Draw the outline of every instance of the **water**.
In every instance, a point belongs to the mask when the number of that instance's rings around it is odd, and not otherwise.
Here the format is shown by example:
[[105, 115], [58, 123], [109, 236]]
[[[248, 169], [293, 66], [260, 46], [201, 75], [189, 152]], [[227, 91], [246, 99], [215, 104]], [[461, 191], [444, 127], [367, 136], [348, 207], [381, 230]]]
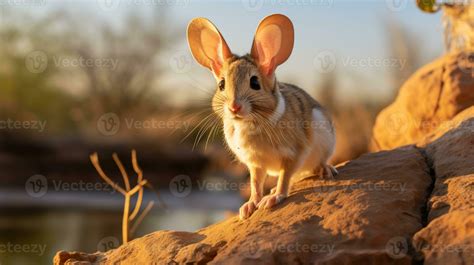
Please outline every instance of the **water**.
[[[50, 264], [56, 252], [60, 250], [72, 250], [92, 253], [98, 251], [104, 251], [117, 247], [121, 244], [121, 227], [123, 200], [122, 196], [118, 194], [94, 193], [49, 192], [41, 198], [32, 198], [23, 191], [0, 190], [0, 265], [21, 264]], [[242, 201], [237, 193], [221, 192], [194, 192], [183, 198], [178, 198], [168, 193], [160, 192], [162, 200], [166, 203], [166, 209], [159, 207], [158, 202], [137, 230], [134, 237], [139, 237], [158, 230], [170, 230], [193, 231], [225, 219], [227, 211], [236, 211], [240, 205]], [[146, 193], [144, 197], [144, 204], [151, 199], [156, 199], [156, 194]]]

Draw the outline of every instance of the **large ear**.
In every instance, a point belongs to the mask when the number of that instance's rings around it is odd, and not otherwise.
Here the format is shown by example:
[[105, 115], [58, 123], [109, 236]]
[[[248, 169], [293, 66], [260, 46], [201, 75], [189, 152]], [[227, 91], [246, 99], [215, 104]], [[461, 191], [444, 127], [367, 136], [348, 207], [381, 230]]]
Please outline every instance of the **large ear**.
[[287, 17], [280, 14], [274, 14], [264, 18], [260, 23], [256, 31], [251, 52], [252, 57], [256, 60], [261, 69], [265, 75], [269, 76], [273, 74], [277, 66], [286, 61], [292, 52], [294, 40], [294, 31], [292, 21]]
[[189, 44], [192, 54], [196, 61], [213, 72], [216, 77], [220, 75], [220, 72], [225, 60], [231, 57], [232, 55], [229, 48], [221, 34], [215, 26], [208, 20], [204, 18], [195, 18], [189, 23], [187, 31], [188, 44]]

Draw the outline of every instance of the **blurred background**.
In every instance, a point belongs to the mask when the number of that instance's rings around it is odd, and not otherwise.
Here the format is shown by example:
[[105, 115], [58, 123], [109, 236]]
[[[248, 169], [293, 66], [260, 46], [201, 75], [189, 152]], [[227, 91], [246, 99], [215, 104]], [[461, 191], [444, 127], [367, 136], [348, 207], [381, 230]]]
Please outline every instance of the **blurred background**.
[[123, 186], [121, 175], [111, 156], [115, 151], [124, 164], [132, 182], [136, 179], [130, 160], [130, 151], [135, 148], [145, 177], [152, 185], [144, 194], [144, 203], [155, 200], [155, 205], [135, 232], [133, 238], [164, 229], [192, 231], [224, 219], [236, 212], [246, 196], [248, 173], [226, 149], [217, 124], [208, 119], [210, 98], [216, 88], [212, 74], [194, 62], [188, 49], [185, 37], [186, 24], [194, 17], [207, 17], [217, 25], [235, 54], [249, 53], [255, 29], [262, 18], [273, 13], [283, 13], [292, 19], [295, 29], [295, 45], [291, 58], [277, 70], [277, 79], [301, 86], [330, 110], [336, 123], [337, 150], [332, 163], [344, 162], [367, 152], [374, 118], [380, 110], [392, 101], [401, 85], [415, 70], [443, 53], [443, 33], [440, 13], [432, 14], [421, 13], [414, 1], [402, 0], [367, 1], [339, 0], [258, 0], [224, 1], [166, 0], [0, 0], [0, 264], [48, 264], [58, 250], [103, 251], [120, 246], [123, 196], [106, 185], [90, 162], [89, 155], [97, 151], [103, 170], [114, 181]]

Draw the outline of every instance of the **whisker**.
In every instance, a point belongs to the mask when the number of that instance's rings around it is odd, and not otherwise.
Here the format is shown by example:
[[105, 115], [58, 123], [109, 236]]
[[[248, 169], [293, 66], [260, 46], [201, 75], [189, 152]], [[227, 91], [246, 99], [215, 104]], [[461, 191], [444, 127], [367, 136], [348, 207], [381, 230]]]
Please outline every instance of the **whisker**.
[[193, 151], [195, 148], [199, 143], [202, 138], [209, 129], [213, 126], [216, 121], [216, 119], [214, 115], [206, 117], [205, 122], [198, 132], [198, 133], [193, 146]]
[[193, 133], [199, 128], [200, 125], [204, 123], [206, 119], [212, 115], [214, 115], [214, 113], [212, 112], [206, 116], [191, 130], [180, 142], [181, 143], [182, 143]]

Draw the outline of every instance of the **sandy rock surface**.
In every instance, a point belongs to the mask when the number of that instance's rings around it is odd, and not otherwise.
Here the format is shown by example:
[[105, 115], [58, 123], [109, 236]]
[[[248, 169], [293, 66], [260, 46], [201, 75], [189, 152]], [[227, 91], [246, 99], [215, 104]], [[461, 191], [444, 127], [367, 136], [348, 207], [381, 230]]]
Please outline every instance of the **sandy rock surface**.
[[[427, 226], [414, 235], [414, 247], [425, 256], [425, 264], [474, 264], [474, 132], [474, 106], [463, 112], [453, 119], [453, 128], [426, 146], [426, 153], [430, 160], [435, 178], [432, 192], [428, 202]], [[447, 128], [442, 128], [435, 132], [435, 136], [443, 133]]]
[[441, 126], [449, 126], [446, 122], [450, 120], [460, 112], [474, 104], [474, 59], [474, 53], [454, 53], [446, 55], [423, 67], [407, 80], [400, 90], [396, 100], [378, 115], [373, 131], [372, 150], [385, 150], [395, 148], [399, 146], [416, 143]]
[[[164, 264], [172, 263], [215, 264], [312, 264], [316, 262], [323, 264], [348, 264], [355, 259], [365, 264], [411, 264], [408, 241], [414, 233], [422, 228], [422, 212], [431, 180], [424, 156], [414, 147], [406, 147], [395, 150], [365, 155], [339, 168], [340, 173], [336, 181], [308, 178], [296, 184], [290, 197], [281, 205], [272, 210], [258, 210], [249, 220], [241, 221], [236, 217], [193, 233], [160, 231], [131, 242], [119, 248], [97, 256], [97, 261], [106, 264], [133, 264], [160, 261]], [[64, 264], [68, 256], [64, 255], [56, 259], [56, 264]], [[397, 242], [403, 242], [400, 250]]]

